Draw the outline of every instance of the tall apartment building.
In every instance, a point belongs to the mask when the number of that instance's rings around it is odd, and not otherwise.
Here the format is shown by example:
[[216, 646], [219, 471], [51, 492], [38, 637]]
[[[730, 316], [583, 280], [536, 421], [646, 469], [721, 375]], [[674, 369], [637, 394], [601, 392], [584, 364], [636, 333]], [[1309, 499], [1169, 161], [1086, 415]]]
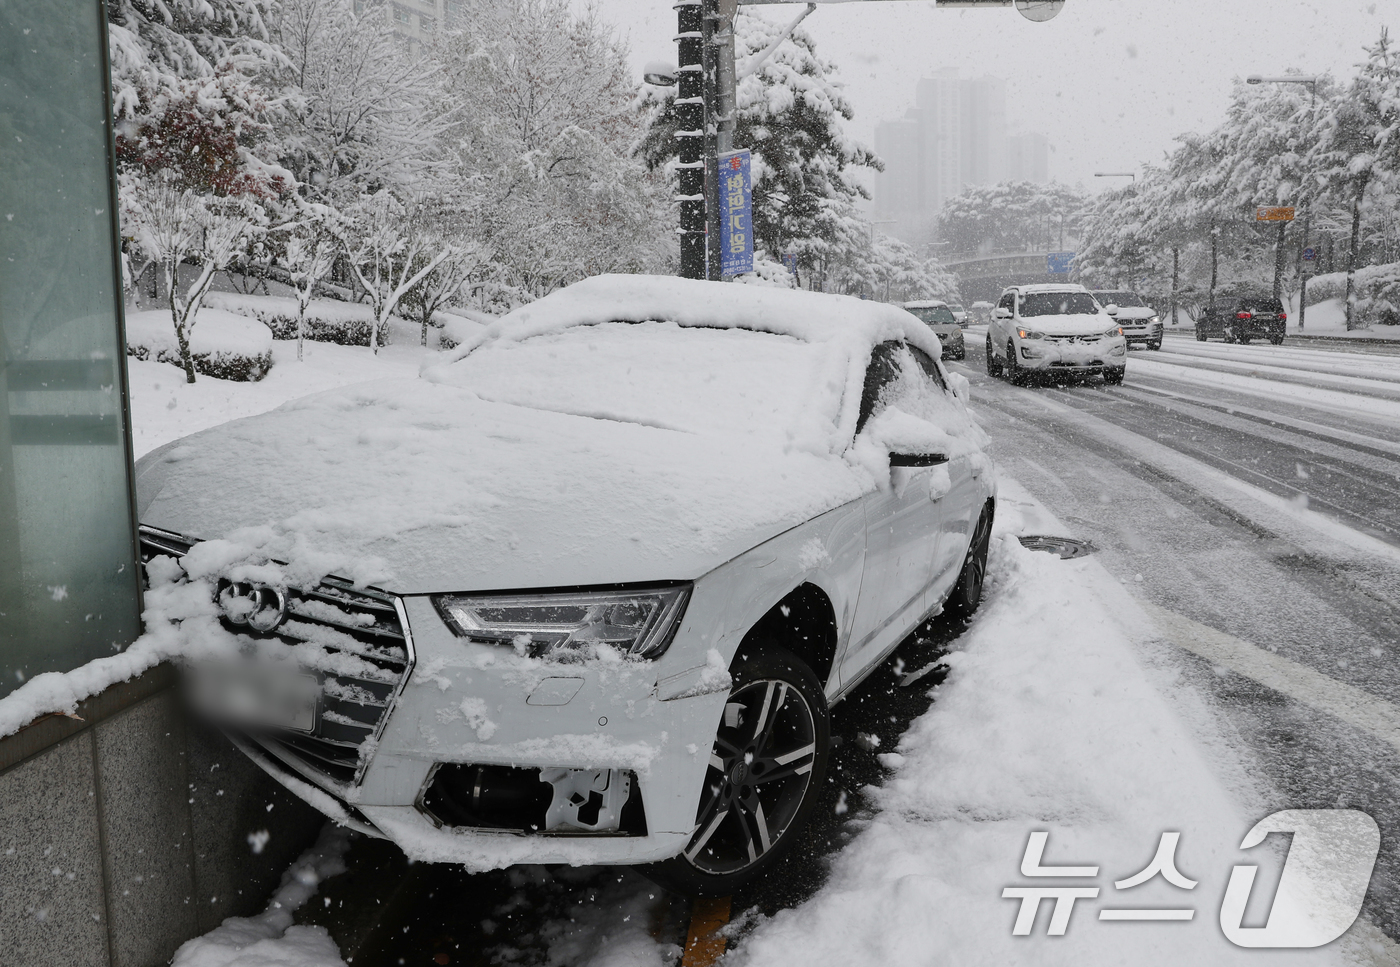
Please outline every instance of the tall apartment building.
[[[945, 202], [968, 186], [992, 184], [1012, 177], [1040, 181], [1048, 180], [1045, 161], [1048, 150], [1043, 135], [1026, 135], [1009, 138], [1006, 133], [1006, 90], [1004, 81], [991, 77], [960, 79], [957, 69], [947, 68], [918, 82], [914, 105], [902, 119], [876, 125], [875, 151], [886, 162], [886, 170], [875, 177], [874, 219], [893, 222], [890, 234], [915, 243], [925, 234]], [[1027, 158], [1038, 159], [1039, 167], [1027, 162]]]
[[465, 13], [467, 0], [382, 0], [355, 0], [354, 7], [356, 13], [363, 16], [367, 12], [374, 14], [380, 7], [389, 29], [415, 52], [434, 38], [438, 31], [445, 28]]

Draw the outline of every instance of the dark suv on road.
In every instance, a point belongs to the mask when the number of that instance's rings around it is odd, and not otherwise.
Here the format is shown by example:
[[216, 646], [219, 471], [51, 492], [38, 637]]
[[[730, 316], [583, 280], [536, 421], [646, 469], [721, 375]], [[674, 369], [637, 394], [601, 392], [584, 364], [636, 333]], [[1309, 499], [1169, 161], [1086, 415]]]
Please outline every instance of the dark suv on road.
[[1284, 340], [1287, 316], [1281, 301], [1270, 296], [1245, 295], [1228, 298], [1217, 298], [1215, 303], [1205, 308], [1196, 321], [1195, 329], [1197, 341], [1204, 341], [1211, 338], [1221, 338], [1228, 343], [1248, 343], [1254, 338], [1267, 339], [1276, 346]]

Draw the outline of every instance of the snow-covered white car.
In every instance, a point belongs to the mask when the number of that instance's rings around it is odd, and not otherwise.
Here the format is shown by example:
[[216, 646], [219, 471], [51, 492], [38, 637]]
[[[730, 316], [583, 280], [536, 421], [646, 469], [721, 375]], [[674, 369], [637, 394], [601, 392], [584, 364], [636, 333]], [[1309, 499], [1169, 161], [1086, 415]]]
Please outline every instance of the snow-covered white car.
[[926, 324], [934, 334], [938, 336], [942, 349], [942, 358], [949, 358], [959, 360], [965, 359], [966, 352], [963, 328], [956, 319], [947, 303], [939, 300], [920, 300], [901, 303], [902, 307]]
[[1108, 384], [1121, 384], [1125, 374], [1127, 343], [1118, 324], [1083, 286], [1072, 284], [1015, 285], [1004, 290], [993, 312], [986, 339], [986, 363], [988, 375], [1005, 377], [1018, 385], [1030, 376], [1059, 374], [1078, 376], [1101, 375]]
[[950, 304], [949, 307], [959, 325], [964, 327], [969, 324], [969, 315], [967, 310], [960, 304]]
[[191, 669], [238, 699], [208, 700], [233, 723], [234, 740], [264, 768], [339, 822], [398, 843], [410, 858], [486, 869], [520, 863], [645, 864], [648, 874], [682, 891], [726, 895], [791, 845], [821, 791], [829, 744], [828, 712], [932, 612], [972, 613], [980, 599], [996, 490], [984, 432], [968, 417], [965, 378], [942, 369], [929, 328], [897, 306], [813, 293], [641, 276], [604, 276], [578, 283], [507, 315], [412, 380], [388, 379], [319, 394], [176, 441], [139, 461], [138, 498], [146, 570], [222, 576], [216, 601], [242, 650], [267, 660]]
[[1093, 290], [1092, 294], [1121, 327], [1125, 338], [1130, 344], [1141, 343], [1149, 350], [1161, 350], [1164, 327], [1159, 314], [1137, 294], [1128, 290]]

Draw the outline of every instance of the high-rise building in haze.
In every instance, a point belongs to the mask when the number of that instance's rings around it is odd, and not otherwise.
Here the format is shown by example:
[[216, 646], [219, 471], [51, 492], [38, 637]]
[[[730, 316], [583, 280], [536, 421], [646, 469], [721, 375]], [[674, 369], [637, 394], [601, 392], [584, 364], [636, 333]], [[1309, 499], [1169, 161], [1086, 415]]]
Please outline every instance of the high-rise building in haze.
[[945, 202], [968, 186], [992, 184], [1011, 178], [1044, 182], [1048, 180], [1046, 139], [1039, 134], [1006, 136], [1006, 83], [994, 77], [960, 78], [956, 69], [948, 68], [918, 82], [914, 106], [901, 119], [876, 125], [875, 151], [884, 161], [887, 169], [875, 176], [873, 219], [892, 223], [888, 233], [915, 242], [925, 235]]

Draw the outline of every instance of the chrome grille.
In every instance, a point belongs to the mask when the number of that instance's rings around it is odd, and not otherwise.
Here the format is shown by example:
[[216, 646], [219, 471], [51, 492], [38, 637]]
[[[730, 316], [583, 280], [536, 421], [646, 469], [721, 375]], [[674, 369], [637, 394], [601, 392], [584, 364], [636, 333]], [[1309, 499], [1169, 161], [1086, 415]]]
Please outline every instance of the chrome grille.
[[[371, 588], [358, 588], [342, 578], [328, 577], [311, 589], [287, 589], [287, 618], [271, 633], [258, 633], [247, 626], [229, 627], [249, 639], [276, 639], [292, 647], [311, 646], [315, 666], [301, 669], [315, 674], [321, 688], [314, 728], [310, 733], [274, 728], [250, 736], [284, 759], [288, 754], [336, 786], [351, 786], [360, 779], [368, 758], [360, 753], [373, 748], [391, 706], [411, 670], [413, 655], [405, 621], [396, 596]], [[181, 557], [196, 543], [188, 538], [142, 525], [140, 539], [143, 566], [158, 554]]]
[[1099, 334], [1094, 334], [1090, 335], [1050, 335], [1045, 338], [1050, 341], [1061, 344], [1074, 344], [1078, 343], [1087, 344], [1093, 344], [1099, 342], [1103, 337]]

